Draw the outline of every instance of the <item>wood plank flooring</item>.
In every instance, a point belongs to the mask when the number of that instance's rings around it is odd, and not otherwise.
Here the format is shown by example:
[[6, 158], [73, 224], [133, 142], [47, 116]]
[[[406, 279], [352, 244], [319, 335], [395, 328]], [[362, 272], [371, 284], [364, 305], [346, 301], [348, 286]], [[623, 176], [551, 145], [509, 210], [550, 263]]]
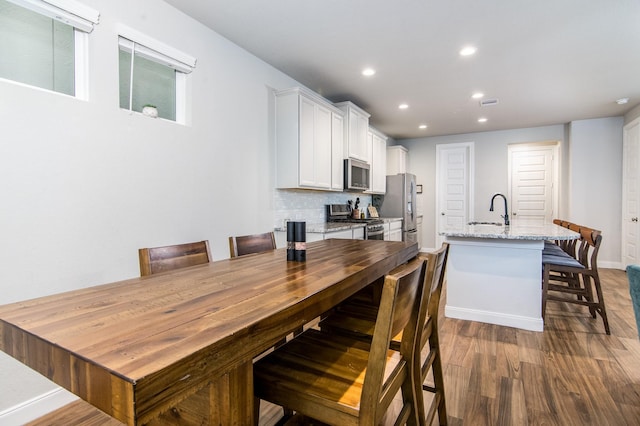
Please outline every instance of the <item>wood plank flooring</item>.
[[[549, 301], [545, 331], [541, 333], [468, 321], [443, 318], [441, 305], [441, 343], [449, 424], [454, 426], [463, 425], [590, 425], [605, 426], [640, 425], [640, 344], [629, 294], [627, 278], [624, 271], [605, 269], [600, 271], [605, 301], [612, 333], [607, 337], [600, 317], [593, 319], [585, 307]], [[261, 424], [272, 424], [277, 412], [267, 406], [261, 410]]]

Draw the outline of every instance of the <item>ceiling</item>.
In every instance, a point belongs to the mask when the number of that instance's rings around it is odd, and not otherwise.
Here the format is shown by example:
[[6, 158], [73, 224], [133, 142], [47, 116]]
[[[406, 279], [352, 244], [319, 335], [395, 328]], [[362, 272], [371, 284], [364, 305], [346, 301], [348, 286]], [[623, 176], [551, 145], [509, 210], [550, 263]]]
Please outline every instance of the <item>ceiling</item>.
[[[640, 103], [640, 0], [554, 0], [540, 1], [518, 0], [222, 0], [164, 0], [333, 102], [350, 100], [371, 114], [370, 124], [391, 137], [399, 139], [559, 124], [577, 120], [622, 115]], [[484, 93], [484, 99], [498, 99], [497, 105], [482, 107], [470, 96], [477, 91]], [[475, 55], [464, 57], [459, 55], [460, 48], [468, 45], [478, 47]], [[365, 77], [360, 73], [366, 66], [376, 69], [375, 76]], [[630, 98], [627, 104], [619, 105], [614, 101], [624, 97]], [[397, 108], [402, 102], [410, 105], [406, 110]], [[488, 118], [485, 123], [477, 123], [480, 117]], [[418, 129], [419, 124], [428, 124], [427, 129]]]

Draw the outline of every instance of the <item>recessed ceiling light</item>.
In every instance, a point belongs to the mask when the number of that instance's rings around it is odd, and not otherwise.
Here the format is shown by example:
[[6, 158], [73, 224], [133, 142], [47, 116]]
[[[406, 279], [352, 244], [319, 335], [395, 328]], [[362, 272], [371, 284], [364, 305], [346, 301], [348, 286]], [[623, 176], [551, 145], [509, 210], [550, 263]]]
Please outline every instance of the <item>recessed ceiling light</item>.
[[462, 56], [469, 56], [475, 54], [477, 50], [477, 48], [473, 46], [467, 46], [463, 48], [462, 48], [459, 53]]
[[474, 99], [479, 99], [483, 97], [484, 97], [484, 93], [478, 92], [477, 92], [472, 95], [473, 100]]
[[406, 109], [410, 106], [408, 105], [409, 104], [403, 103], [399, 105], [398, 108], [401, 109]]
[[622, 105], [628, 103], [629, 99], [628, 97], [624, 97], [626, 98], [621, 98], [616, 100], [616, 102], [618, 105]]
[[366, 68], [362, 71], [362, 75], [365, 76], [371, 76], [375, 75], [376, 71], [374, 69], [370, 68]]
[[480, 123], [484, 123], [488, 121], [488, 119], [483, 117], [481, 119], [480, 117], [477, 121]]
[[419, 124], [419, 129], [426, 129], [428, 126], [425, 124], [421, 124], [420, 126]]

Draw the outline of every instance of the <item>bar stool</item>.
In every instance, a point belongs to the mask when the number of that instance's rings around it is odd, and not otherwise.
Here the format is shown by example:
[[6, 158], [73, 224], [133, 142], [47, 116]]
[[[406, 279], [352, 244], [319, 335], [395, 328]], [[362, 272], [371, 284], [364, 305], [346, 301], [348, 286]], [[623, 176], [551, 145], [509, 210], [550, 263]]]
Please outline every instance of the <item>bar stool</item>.
[[[419, 318], [424, 309], [424, 285], [425, 263], [423, 259], [416, 258], [408, 263], [397, 268], [385, 277], [374, 333], [370, 342], [365, 342], [354, 337], [310, 329], [254, 364], [254, 396], [291, 409], [299, 414], [333, 425], [379, 424], [398, 392], [402, 392], [402, 406], [394, 424], [416, 424], [418, 420], [416, 408], [419, 404], [414, 386], [415, 368], [419, 365], [420, 349], [417, 343]], [[401, 332], [403, 336], [399, 352], [388, 350], [392, 337]], [[256, 399], [256, 411], [260, 402]]]
[[[441, 291], [444, 284], [449, 245], [445, 242], [438, 251], [426, 254], [427, 270], [425, 277], [425, 301], [426, 309], [420, 318], [421, 330], [419, 341], [421, 352], [429, 343], [429, 352], [418, 360], [419, 364], [415, 371], [419, 373], [414, 380], [421, 388], [416, 389], [419, 395], [422, 391], [432, 392], [434, 396], [428, 410], [421, 404], [418, 408], [420, 418], [424, 420], [426, 424], [431, 424], [437, 412], [440, 425], [447, 425], [447, 420], [443, 373], [440, 352], [438, 333], [438, 315]], [[320, 328], [332, 333], [350, 335], [369, 342], [374, 331], [377, 308], [360, 295], [349, 299], [341, 304], [320, 323]], [[402, 336], [395, 336], [391, 343], [390, 348], [396, 351], [400, 350], [400, 343]], [[433, 377], [433, 384], [426, 384], [425, 381], [430, 371]]]
[[[542, 255], [543, 269], [542, 318], [545, 319], [547, 301], [551, 300], [587, 306], [593, 318], [596, 318], [596, 314], [600, 315], [604, 324], [606, 334], [610, 334], [610, 330], [597, 267], [597, 257], [602, 240], [602, 236], [600, 231], [585, 227], [579, 227], [581, 236], [576, 259], [567, 254], [563, 255]], [[567, 297], [549, 293], [550, 291], [572, 295], [575, 297]]]

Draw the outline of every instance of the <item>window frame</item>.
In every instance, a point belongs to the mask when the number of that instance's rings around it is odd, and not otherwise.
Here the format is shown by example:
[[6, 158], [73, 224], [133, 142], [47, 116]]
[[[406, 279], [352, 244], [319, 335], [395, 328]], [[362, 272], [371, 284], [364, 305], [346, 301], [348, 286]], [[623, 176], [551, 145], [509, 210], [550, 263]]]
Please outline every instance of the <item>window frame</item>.
[[[117, 29], [118, 39], [118, 50], [122, 49], [133, 54], [137, 54], [147, 59], [175, 70], [175, 82], [176, 86], [175, 103], [175, 120], [165, 119], [165, 120], [185, 125], [187, 120], [187, 82], [188, 76], [196, 67], [197, 59], [183, 52], [145, 34], [120, 24]], [[132, 103], [130, 101], [129, 109], [121, 108], [126, 111], [134, 112]]]
[[89, 100], [89, 35], [100, 21], [100, 12], [74, 0], [49, 0], [45, 1], [39, 0], [4, 0], [10, 3], [64, 24], [73, 28], [74, 40], [74, 94], [70, 95], [66, 93], [6, 78], [1, 79], [12, 83], [65, 96], [70, 96], [82, 100]]

